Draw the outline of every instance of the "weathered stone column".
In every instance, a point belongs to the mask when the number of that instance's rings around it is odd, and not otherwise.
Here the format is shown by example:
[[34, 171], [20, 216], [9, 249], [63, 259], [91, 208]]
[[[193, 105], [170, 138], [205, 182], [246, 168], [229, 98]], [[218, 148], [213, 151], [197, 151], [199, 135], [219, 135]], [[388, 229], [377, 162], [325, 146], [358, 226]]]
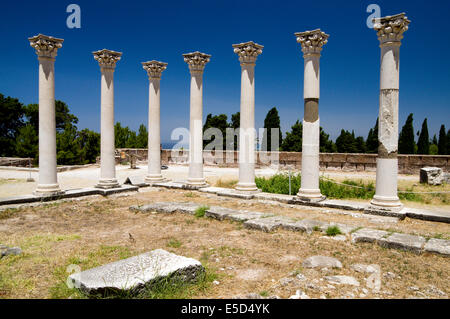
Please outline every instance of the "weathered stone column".
[[404, 33], [408, 28], [410, 22], [403, 12], [397, 15], [374, 19], [374, 28], [377, 32], [381, 50], [380, 87], [379, 130], [378, 136], [379, 140], [376, 181], [376, 192], [371, 202], [369, 209], [380, 209], [398, 210], [403, 207], [397, 195], [398, 156], [398, 130], [399, 86], [399, 50]]
[[188, 64], [191, 76], [190, 91], [190, 149], [189, 154], [190, 158], [189, 165], [189, 171], [187, 183], [194, 186], [207, 186], [203, 173], [203, 136], [202, 113], [203, 106], [202, 97], [203, 89], [202, 80], [204, 68], [205, 66], [210, 60], [211, 55], [205, 54], [197, 51], [193, 53], [183, 54], [184, 60]]
[[96, 187], [101, 188], [115, 188], [120, 186], [116, 178], [115, 165], [115, 145], [114, 122], [114, 71], [116, 66], [116, 62], [120, 60], [122, 53], [104, 49], [92, 53], [98, 62], [101, 70], [101, 144], [100, 167], [100, 178]]
[[301, 180], [301, 187], [297, 195], [301, 200], [318, 201], [325, 199], [321, 193], [319, 187], [319, 158], [320, 126], [319, 111], [318, 106], [320, 95], [320, 54], [323, 45], [325, 45], [329, 36], [319, 29], [315, 29], [317, 30], [295, 33], [297, 40], [301, 45], [304, 58], [304, 112], [302, 142], [302, 157]]
[[255, 99], [254, 76], [254, 69], [257, 56], [262, 53], [263, 46], [250, 41], [251, 42], [242, 43], [233, 45], [234, 51], [239, 57], [241, 68], [241, 88], [240, 111], [239, 146], [239, 181], [235, 188], [237, 191], [258, 191], [255, 182], [255, 146], [256, 142], [255, 119]]
[[160, 138], [160, 80], [162, 72], [166, 69], [167, 63], [160, 62], [152, 60], [154, 61], [143, 62], [143, 67], [147, 72], [149, 79], [149, 107], [148, 128], [149, 126], [148, 135], [148, 173], [145, 179], [146, 183], [152, 184], [153, 183], [165, 181], [161, 173], [161, 161]]
[[62, 193], [57, 180], [56, 135], [55, 98], [54, 68], [54, 64], [58, 49], [62, 47], [63, 40], [40, 34], [29, 38], [30, 44], [37, 52], [39, 64], [39, 179], [37, 187], [35, 191], [35, 195], [52, 195]]

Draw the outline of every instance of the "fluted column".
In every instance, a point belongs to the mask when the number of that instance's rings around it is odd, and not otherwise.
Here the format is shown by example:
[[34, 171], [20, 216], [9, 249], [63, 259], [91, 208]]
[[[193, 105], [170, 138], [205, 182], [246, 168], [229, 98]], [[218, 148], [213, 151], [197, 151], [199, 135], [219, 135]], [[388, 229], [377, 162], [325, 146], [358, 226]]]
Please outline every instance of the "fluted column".
[[54, 64], [58, 49], [62, 47], [63, 40], [40, 34], [29, 38], [30, 44], [37, 52], [39, 64], [39, 179], [37, 187], [34, 193], [37, 195], [54, 195], [61, 192], [57, 179], [56, 134], [55, 99]]
[[189, 155], [190, 159], [189, 164], [189, 171], [187, 183], [194, 186], [207, 186], [203, 173], [203, 131], [202, 114], [203, 104], [202, 100], [203, 92], [203, 73], [205, 65], [209, 62], [211, 55], [198, 52], [183, 54], [184, 60], [188, 64], [191, 76], [190, 89], [190, 148]]
[[255, 147], [256, 141], [255, 118], [255, 98], [254, 75], [255, 63], [257, 58], [262, 52], [263, 46], [250, 41], [251, 42], [242, 43], [233, 45], [234, 51], [239, 57], [241, 68], [241, 88], [240, 111], [239, 146], [239, 181], [235, 188], [237, 191], [258, 191], [255, 182]]
[[93, 51], [94, 59], [98, 61], [101, 71], [101, 145], [100, 168], [100, 176], [99, 181], [96, 187], [101, 188], [111, 188], [120, 187], [120, 186], [116, 178], [115, 165], [115, 145], [114, 122], [114, 71], [116, 66], [116, 62], [120, 60], [122, 53], [104, 49], [94, 52]]
[[393, 210], [398, 210], [403, 207], [397, 195], [398, 161], [398, 120], [399, 98], [399, 51], [403, 34], [408, 28], [410, 22], [403, 12], [397, 15], [374, 19], [374, 28], [377, 32], [378, 40], [380, 41], [381, 55], [380, 80], [379, 134], [378, 135], [379, 142], [377, 162], [376, 185], [376, 192], [371, 202], [371, 208], [377, 209], [379, 208]]
[[143, 62], [143, 67], [147, 72], [149, 79], [149, 107], [148, 124], [149, 128], [148, 133], [148, 173], [145, 179], [146, 183], [152, 184], [153, 183], [165, 181], [161, 173], [161, 162], [160, 139], [160, 80], [162, 72], [166, 69], [168, 63], [165, 63], [152, 60], [154, 61]]
[[295, 33], [297, 40], [301, 45], [304, 59], [304, 113], [302, 139], [302, 158], [301, 181], [301, 187], [297, 195], [301, 200], [318, 201], [326, 199], [321, 193], [319, 187], [319, 176], [320, 124], [319, 113], [320, 83], [320, 59], [322, 47], [326, 44], [329, 36], [319, 29], [315, 29], [317, 30]]

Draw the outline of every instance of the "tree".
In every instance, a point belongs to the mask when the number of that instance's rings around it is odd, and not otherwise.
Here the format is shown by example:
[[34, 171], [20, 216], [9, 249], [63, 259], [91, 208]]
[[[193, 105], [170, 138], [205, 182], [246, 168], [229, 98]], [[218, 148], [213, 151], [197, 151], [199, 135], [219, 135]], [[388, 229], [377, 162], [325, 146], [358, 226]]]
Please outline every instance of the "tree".
[[358, 136], [355, 140], [356, 148], [356, 152], [359, 153], [366, 153], [366, 142], [365, 142], [363, 137], [362, 136]]
[[438, 154], [441, 155], [450, 155], [450, 153], [447, 152], [447, 138], [446, 134], [445, 125], [441, 125], [439, 133], [438, 148]]
[[450, 153], [450, 128], [447, 132], [447, 138], [446, 136], [447, 146], [447, 155], [449, 155]]
[[[267, 151], [278, 151], [282, 143], [282, 133], [280, 127], [280, 118], [276, 107], [269, 110], [264, 121], [264, 131], [262, 145], [265, 146]], [[272, 129], [278, 129], [278, 146], [272, 145]]]
[[[206, 130], [210, 128], [216, 128], [220, 130], [223, 139], [222, 150], [225, 148], [226, 128], [229, 127], [227, 120], [227, 115], [223, 114], [212, 116], [212, 114], [208, 114], [205, 123], [203, 127], [203, 132], [204, 134]], [[214, 138], [212, 137], [203, 141], [203, 147], [204, 147], [215, 138], [219, 138], [216, 135]]]
[[403, 126], [399, 136], [398, 149], [399, 153], [402, 154], [414, 154], [415, 152], [415, 140], [414, 136], [413, 119], [413, 114], [411, 113], [408, 117], [406, 121], [404, 126]]
[[100, 134], [96, 132], [92, 131], [88, 129], [82, 129], [78, 134], [77, 143], [81, 151], [81, 159], [80, 164], [96, 163], [96, 157], [100, 155]]
[[122, 127], [120, 122], [116, 122], [115, 127], [114, 125], [115, 141], [115, 147], [118, 148], [135, 148], [137, 144], [137, 137], [136, 132], [130, 130], [128, 126], [126, 127]]
[[[67, 124], [71, 124], [74, 125], [78, 123], [78, 119], [75, 115], [71, 114], [69, 108], [66, 103], [59, 100], [55, 100], [55, 113], [56, 129], [59, 133], [64, 130]], [[24, 107], [24, 112], [27, 119], [29, 123], [35, 127], [37, 132], [39, 131], [39, 104], [30, 104]]]
[[427, 125], [427, 119], [426, 117], [422, 125], [422, 129], [419, 136], [418, 143], [418, 154], [423, 154], [428, 155], [429, 153], [430, 148], [429, 135]]
[[148, 144], [148, 132], [146, 126], [143, 124], [141, 124], [138, 131], [137, 139], [137, 143], [136, 147], [139, 148], [147, 148]]
[[302, 124], [298, 119], [293, 126], [291, 128], [291, 132], [286, 132], [286, 136], [283, 140], [281, 145], [281, 149], [282, 151], [291, 152], [301, 152], [302, 150], [302, 131], [303, 129]]
[[231, 120], [230, 127], [234, 129], [237, 134], [234, 137], [233, 145], [233, 149], [236, 150], [238, 149], [238, 145], [239, 135], [238, 130], [240, 127], [240, 112], [237, 112], [231, 115]]
[[333, 142], [333, 141], [329, 139], [329, 134], [325, 133], [325, 132], [321, 126], [320, 129], [320, 152], [329, 153], [333, 153], [337, 151], [336, 146]]
[[37, 160], [38, 154], [38, 136], [36, 133], [35, 129], [32, 124], [27, 124], [27, 125], [20, 127], [15, 143], [15, 154], [20, 157], [29, 157], [33, 158]]
[[82, 157], [81, 151], [78, 144], [74, 142], [78, 139], [78, 134], [76, 125], [66, 124], [64, 130], [56, 133], [57, 155], [57, 163], [61, 165], [71, 165], [80, 164]]
[[378, 130], [379, 122], [378, 118], [377, 118], [375, 126], [369, 130], [369, 133], [366, 142], [366, 152], [369, 153], [377, 153], [378, 151], [379, 142], [378, 137]]
[[349, 131], [342, 129], [341, 134], [337, 137], [336, 142], [336, 147], [338, 152], [341, 153], [356, 153], [358, 150], [355, 137], [354, 132], [350, 133]]
[[23, 104], [19, 102], [19, 100], [14, 98], [8, 97], [5, 98], [1, 93], [0, 95], [0, 156], [12, 156], [16, 155], [16, 139], [19, 133], [20, 128], [24, 125], [23, 118]]

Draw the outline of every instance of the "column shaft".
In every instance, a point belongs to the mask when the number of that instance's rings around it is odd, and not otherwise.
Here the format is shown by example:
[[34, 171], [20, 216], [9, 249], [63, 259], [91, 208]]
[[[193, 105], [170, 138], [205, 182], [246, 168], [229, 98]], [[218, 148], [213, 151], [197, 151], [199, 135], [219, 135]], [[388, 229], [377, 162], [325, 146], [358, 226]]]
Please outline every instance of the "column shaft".
[[190, 96], [190, 149], [189, 153], [190, 159], [189, 166], [188, 183], [194, 185], [205, 185], [205, 181], [203, 173], [203, 137], [202, 114], [203, 105], [202, 98], [203, 89], [202, 78], [202, 72], [198, 71], [191, 71]]
[[116, 178], [115, 167], [115, 145], [114, 122], [114, 68], [101, 68], [101, 153], [100, 178], [97, 187], [104, 188], [109, 188], [118, 187], [119, 185]]
[[148, 151], [148, 173], [146, 177], [146, 181], [151, 183], [154, 182], [164, 181], [161, 172], [161, 163], [160, 140], [160, 78], [150, 78], [149, 89], [149, 128]]
[[256, 191], [258, 190], [255, 183], [255, 133], [255, 100], [254, 77], [254, 63], [241, 63], [241, 105], [240, 109], [239, 160], [239, 181], [236, 187], [237, 190], [252, 191]]
[[54, 63], [55, 58], [43, 57], [39, 57], [39, 180], [36, 191], [37, 194], [49, 194], [61, 192], [57, 181], [56, 136], [55, 103]]

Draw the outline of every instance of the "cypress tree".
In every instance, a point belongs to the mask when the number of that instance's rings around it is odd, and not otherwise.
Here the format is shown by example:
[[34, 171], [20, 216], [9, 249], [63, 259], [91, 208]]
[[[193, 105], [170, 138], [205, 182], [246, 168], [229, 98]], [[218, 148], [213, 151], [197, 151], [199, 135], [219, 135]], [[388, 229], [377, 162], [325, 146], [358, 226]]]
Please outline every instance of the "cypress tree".
[[301, 152], [302, 150], [302, 129], [303, 131], [302, 123], [298, 119], [293, 126], [291, 128], [291, 132], [286, 132], [286, 136], [283, 140], [281, 145], [281, 149], [282, 151], [291, 152]]
[[398, 149], [399, 153], [402, 154], [414, 154], [415, 150], [414, 128], [413, 127], [413, 114], [411, 113], [408, 117], [406, 121], [404, 126], [403, 126], [399, 136]]
[[429, 154], [430, 146], [429, 135], [427, 125], [427, 119], [426, 117], [422, 125], [422, 129], [419, 136], [418, 145], [418, 154], [423, 154], [427, 155]]
[[379, 121], [377, 117], [376, 123], [373, 129], [371, 128], [369, 131], [369, 133], [366, 142], [366, 152], [369, 153], [377, 153], [378, 151], [378, 147], [379, 143], [378, 138], [378, 127]]
[[[265, 145], [267, 151], [277, 151], [281, 145], [282, 143], [282, 135], [280, 127], [280, 118], [277, 111], [276, 107], [273, 107], [273, 108], [269, 110], [264, 121], [264, 128], [265, 128], [263, 136], [263, 141], [262, 145]], [[277, 146], [273, 145], [272, 147], [272, 128], [274, 128], [278, 129], [278, 144]]]
[[439, 131], [438, 150], [438, 154], [441, 155], [446, 155], [450, 154], [447, 152], [447, 138], [446, 134], [445, 125], [441, 125], [440, 131]]

